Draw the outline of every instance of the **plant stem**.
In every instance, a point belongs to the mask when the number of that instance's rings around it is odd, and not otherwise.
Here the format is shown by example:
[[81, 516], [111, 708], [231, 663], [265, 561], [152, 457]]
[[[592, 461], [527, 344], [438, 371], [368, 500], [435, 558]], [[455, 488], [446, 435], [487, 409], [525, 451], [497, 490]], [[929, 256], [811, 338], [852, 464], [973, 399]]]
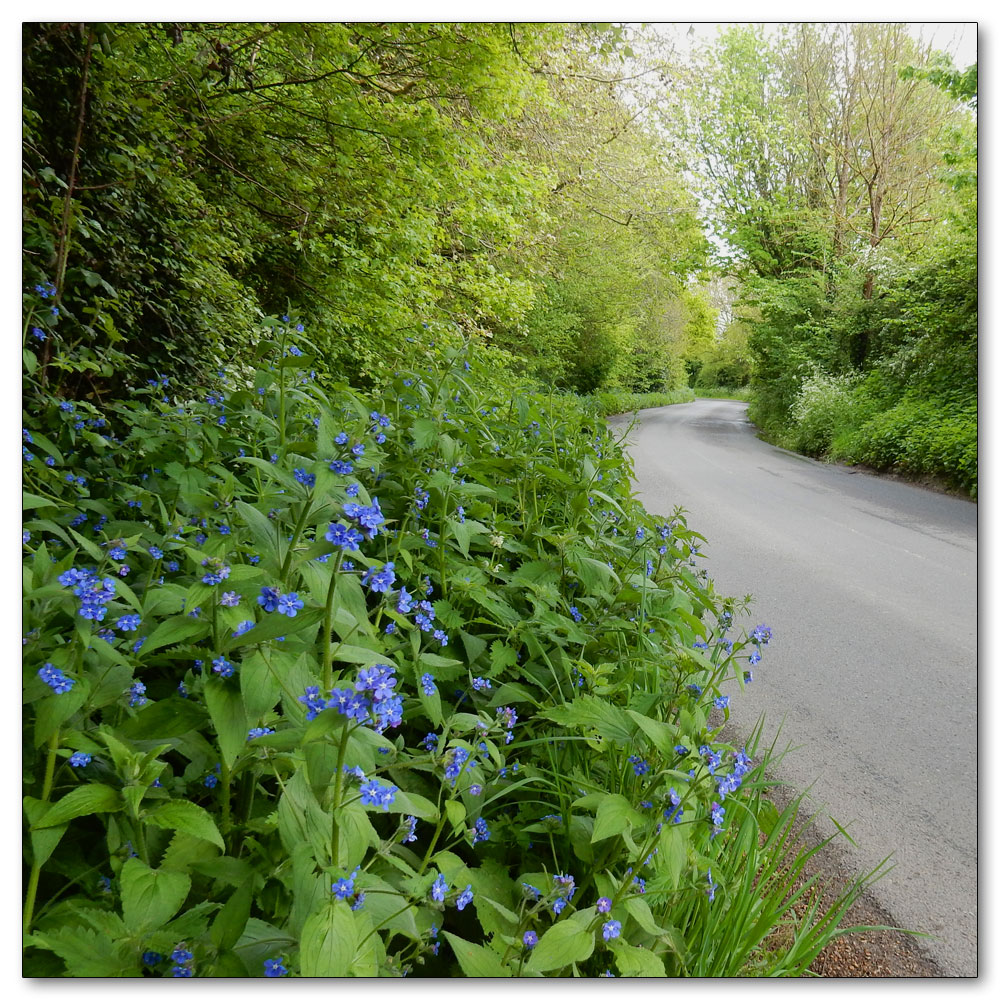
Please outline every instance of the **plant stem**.
[[332, 817], [331, 861], [334, 866], [339, 866], [340, 827], [338, 820], [338, 813], [342, 802], [344, 773], [343, 769], [350, 729], [349, 725], [345, 725], [342, 733], [338, 751], [334, 791], [334, 798], [331, 811]]
[[292, 538], [289, 542], [287, 552], [281, 568], [280, 575], [282, 581], [288, 587], [287, 575], [295, 548], [302, 530], [311, 508], [311, 501], [307, 498], [303, 505], [302, 511], [295, 526]]
[[332, 626], [334, 603], [338, 574], [344, 554], [342, 549], [338, 555], [332, 571], [330, 583], [328, 588], [325, 606], [323, 634], [323, 660], [322, 677], [323, 691], [329, 691], [332, 685], [332, 655], [333, 651], [332, 636]]
[[[23, 933], [28, 933], [32, 920], [42, 864], [34, 860], [29, 876], [23, 915]], [[47, 802], [51, 793], [60, 733], [58, 727], [49, 739], [47, 758], [41, 797], [41, 802]]]

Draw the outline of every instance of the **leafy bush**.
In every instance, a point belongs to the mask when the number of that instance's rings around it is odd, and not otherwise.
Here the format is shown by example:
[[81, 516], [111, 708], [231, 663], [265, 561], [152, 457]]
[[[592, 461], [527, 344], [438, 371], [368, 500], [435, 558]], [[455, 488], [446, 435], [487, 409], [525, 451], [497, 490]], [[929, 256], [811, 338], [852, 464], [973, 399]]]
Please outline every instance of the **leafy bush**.
[[[397, 372], [376, 398], [317, 384], [310, 341], [274, 323], [255, 371], [225, 374], [203, 394], [158, 379], [106, 408], [31, 392], [25, 426], [25, 599], [26, 975], [86, 976], [595, 975], [612, 968], [622, 975], [800, 974], [836, 929], [840, 907], [795, 916], [799, 894], [785, 876], [805, 857], [789, 840], [794, 809], [779, 816], [761, 797], [767, 752], [723, 744], [718, 727], [730, 715], [723, 682], [748, 683], [771, 629], [734, 634], [736, 603], [718, 598], [698, 563], [701, 540], [678, 511], [669, 519], [650, 517], [629, 493], [629, 463], [597, 416], [572, 400], [521, 392], [476, 355], [453, 353], [445, 366]], [[795, 927], [794, 943], [775, 949], [766, 943], [779, 923]]]
[[812, 376], [805, 378], [791, 408], [790, 414], [792, 423], [789, 435], [792, 445], [795, 449], [814, 456], [822, 455], [830, 449], [834, 436], [842, 427], [851, 426], [854, 400], [851, 392], [853, 379], [845, 376], [835, 377], [818, 370]]
[[681, 389], [668, 392], [635, 393], [623, 391], [607, 391], [596, 393], [585, 399], [593, 404], [603, 417], [645, 409], [692, 401], [695, 397], [691, 389]]
[[937, 476], [975, 498], [978, 491], [978, 441], [977, 408], [975, 404], [957, 405], [934, 398], [916, 398], [908, 396], [895, 406], [871, 419], [839, 445], [835, 453], [840, 458], [869, 464], [879, 469], [898, 468], [911, 474]]

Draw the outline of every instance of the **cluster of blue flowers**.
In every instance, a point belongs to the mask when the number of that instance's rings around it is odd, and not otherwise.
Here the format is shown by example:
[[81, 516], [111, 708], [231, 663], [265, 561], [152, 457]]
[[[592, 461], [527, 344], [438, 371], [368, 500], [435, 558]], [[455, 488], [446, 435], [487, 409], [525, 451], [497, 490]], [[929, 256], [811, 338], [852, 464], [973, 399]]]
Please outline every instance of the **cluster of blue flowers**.
[[[415, 611], [414, 622], [423, 633], [431, 633], [433, 637], [442, 647], [448, 645], [449, 639], [447, 633], [442, 629], [435, 627], [435, 610], [432, 603], [426, 599], [416, 600], [415, 596], [408, 593], [405, 587], [401, 587], [397, 598], [396, 611], [403, 616]], [[428, 585], [428, 594], [432, 589]], [[387, 566], [393, 566], [390, 562]]]
[[[431, 886], [431, 899], [438, 903], [444, 903], [449, 891], [449, 887], [443, 875], [439, 872]], [[454, 901], [456, 908], [461, 911], [475, 898], [470, 884], [456, 896]]]
[[359, 671], [354, 688], [339, 688], [331, 690], [327, 699], [321, 696], [318, 686], [309, 686], [298, 700], [307, 706], [307, 720], [311, 721], [319, 712], [328, 707], [335, 707], [339, 713], [364, 725], [368, 725], [381, 733], [402, 723], [402, 699], [394, 690], [398, 680], [392, 666], [388, 664], [376, 664], [369, 668], [363, 668]]
[[61, 694], [69, 692], [76, 682], [74, 679], [66, 676], [61, 669], [54, 667], [51, 663], [47, 663], [37, 671], [38, 675], [45, 683], [51, 687], [56, 694]]
[[114, 598], [116, 593], [116, 581], [110, 577], [99, 579], [94, 568], [83, 569], [70, 568], [58, 576], [59, 584], [65, 587], [71, 587], [74, 593], [80, 600], [79, 615], [90, 620], [102, 621], [106, 614], [106, 604]]
[[352, 502], [343, 505], [344, 515], [350, 520], [357, 521], [368, 540], [372, 540], [378, 533], [379, 526], [385, 523], [385, 519], [379, 504], [378, 498], [374, 497], [370, 505], [360, 505]]
[[372, 778], [361, 785], [360, 789], [361, 799], [361, 805], [372, 806], [388, 811], [394, 801], [398, 788], [393, 785], [384, 785], [376, 779]]
[[272, 612], [276, 611], [280, 614], [290, 617], [295, 617], [298, 611], [304, 607], [304, 603], [299, 597], [297, 592], [282, 594], [279, 588], [275, 587], [261, 586], [261, 593], [257, 599], [258, 604], [263, 607], [266, 612]]
[[175, 963], [170, 972], [170, 977], [181, 978], [186, 978], [193, 977], [194, 973], [191, 964], [194, 959], [194, 954], [182, 945], [178, 945], [171, 954], [170, 960]]
[[381, 567], [371, 566], [362, 577], [362, 584], [368, 587], [372, 592], [386, 594], [390, 593], [392, 585], [395, 581], [394, 563], [390, 561]]
[[326, 540], [348, 552], [357, 551], [363, 538], [362, 534], [352, 527], [344, 525], [338, 522], [331, 522], [324, 536]]
[[220, 583], [230, 575], [231, 567], [222, 560], [214, 557], [210, 557], [202, 560], [201, 564], [207, 570], [202, 577], [202, 583], [209, 585], [216, 585]]

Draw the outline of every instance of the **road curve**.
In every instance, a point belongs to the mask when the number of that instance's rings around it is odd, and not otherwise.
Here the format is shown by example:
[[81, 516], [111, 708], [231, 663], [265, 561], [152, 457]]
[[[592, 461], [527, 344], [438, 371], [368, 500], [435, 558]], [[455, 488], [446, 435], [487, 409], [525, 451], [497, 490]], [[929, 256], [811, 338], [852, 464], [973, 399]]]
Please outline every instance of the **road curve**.
[[[780, 744], [800, 747], [784, 759], [778, 775], [798, 789], [810, 788], [811, 809], [822, 809], [847, 828], [857, 847], [845, 845], [860, 870], [872, 868], [890, 853], [895, 866], [871, 891], [902, 926], [934, 936], [918, 943], [948, 976], [977, 976], [977, 508], [975, 503], [838, 466], [825, 465], [761, 442], [747, 420], [745, 402], [698, 400], [643, 412], [625, 441], [634, 459], [637, 491], [650, 512], [669, 515], [676, 505], [686, 509], [689, 526], [707, 537], [705, 566], [721, 595], [754, 594], [754, 616], [747, 627], [764, 621], [775, 634], [744, 693], [734, 692], [731, 708], [737, 728], [747, 732], [763, 711], [769, 737], [783, 720]], [[626, 433], [631, 417], [609, 420], [618, 435]]]

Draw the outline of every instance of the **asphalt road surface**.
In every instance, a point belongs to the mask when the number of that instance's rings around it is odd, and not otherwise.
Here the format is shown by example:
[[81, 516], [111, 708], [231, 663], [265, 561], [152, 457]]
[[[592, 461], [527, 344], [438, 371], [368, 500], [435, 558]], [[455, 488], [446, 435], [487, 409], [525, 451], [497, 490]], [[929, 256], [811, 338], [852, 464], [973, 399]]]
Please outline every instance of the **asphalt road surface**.
[[[808, 806], [845, 824], [857, 847], [839, 839], [861, 872], [891, 854], [895, 866], [871, 891], [902, 927], [934, 935], [920, 945], [948, 976], [977, 975], [977, 506], [969, 501], [837, 466], [825, 465], [761, 442], [746, 419], [746, 403], [701, 400], [643, 412], [627, 440], [635, 465], [637, 491], [648, 510], [664, 516], [685, 507], [689, 526], [707, 537], [704, 564], [721, 595], [754, 594], [753, 617], [744, 624], [768, 623], [774, 636], [744, 693], [733, 687], [730, 709], [738, 730], [747, 733], [763, 712], [768, 738], [783, 724], [779, 744], [799, 747], [782, 761], [777, 776], [801, 790], [811, 788]], [[608, 421], [620, 436], [631, 418], [618, 417]]]

